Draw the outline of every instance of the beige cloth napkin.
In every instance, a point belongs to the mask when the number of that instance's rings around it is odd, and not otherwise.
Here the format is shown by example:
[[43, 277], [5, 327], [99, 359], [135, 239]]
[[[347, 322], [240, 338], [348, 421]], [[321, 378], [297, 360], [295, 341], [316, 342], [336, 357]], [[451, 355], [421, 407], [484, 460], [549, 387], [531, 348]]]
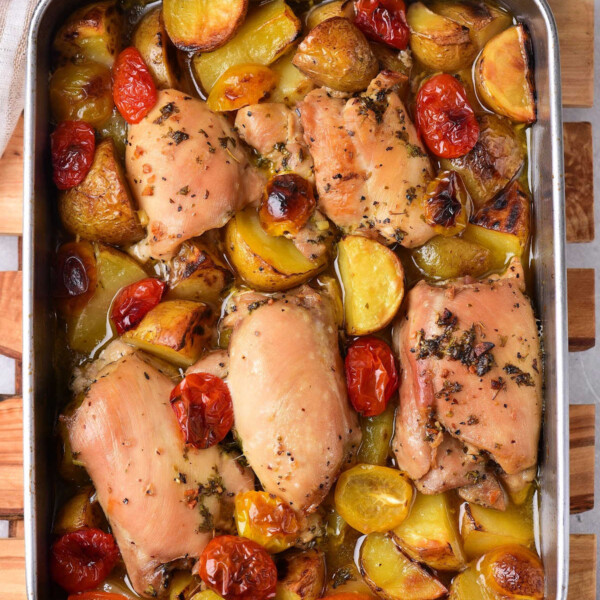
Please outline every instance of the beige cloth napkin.
[[0, 0], [0, 156], [2, 155], [15, 127], [24, 106], [24, 95], [27, 34], [30, 20], [38, 0]]

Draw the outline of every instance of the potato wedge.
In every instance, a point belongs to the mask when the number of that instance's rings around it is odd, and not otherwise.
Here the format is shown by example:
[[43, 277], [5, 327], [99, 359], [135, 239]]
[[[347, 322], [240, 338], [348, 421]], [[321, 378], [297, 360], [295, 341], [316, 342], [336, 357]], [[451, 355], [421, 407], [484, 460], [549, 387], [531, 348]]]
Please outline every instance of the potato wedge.
[[523, 166], [525, 161], [526, 148], [524, 142], [517, 134], [507, 119], [493, 115], [485, 115], [479, 119], [480, 129], [480, 137], [474, 148], [465, 156], [453, 159], [445, 159], [441, 161], [442, 168], [454, 170], [460, 174], [471, 196], [476, 208], [480, 207], [490, 200], [508, 184], [519, 172]]
[[352, 1], [346, 0], [333, 0], [333, 1], [315, 6], [309, 11], [306, 17], [306, 29], [309, 31], [324, 21], [333, 17], [342, 17], [352, 21], [354, 20], [354, 6]]
[[250, 286], [263, 291], [275, 291], [289, 289], [306, 281], [315, 275], [326, 266], [328, 259], [326, 254], [314, 261], [308, 260], [296, 247], [293, 242], [282, 236], [276, 237], [268, 235], [261, 226], [257, 213], [252, 210], [246, 210], [236, 215], [227, 226], [225, 236], [226, 253], [241, 278]]
[[79, 530], [83, 528], [100, 528], [104, 521], [104, 516], [101, 508], [95, 496], [95, 491], [93, 487], [89, 486], [78, 492], [67, 501], [60, 509], [54, 521], [52, 534], [59, 535]]
[[277, 76], [277, 84], [270, 97], [272, 102], [282, 102], [289, 106], [293, 106], [304, 99], [307, 94], [315, 87], [314, 83], [292, 63], [294, 52], [288, 52], [274, 63], [270, 67]]
[[233, 39], [214, 52], [200, 54], [194, 57], [192, 63], [194, 74], [206, 93], [210, 93], [214, 84], [224, 72], [234, 65], [248, 63], [267, 65], [271, 64], [286, 52], [299, 36], [301, 29], [301, 22], [283, 0], [271, 0], [271, 1], [254, 7]]
[[344, 92], [357, 92], [365, 89], [377, 74], [379, 69], [378, 63], [364, 34], [350, 20], [340, 17], [333, 17], [317, 25], [300, 44], [292, 62], [297, 67], [318, 85], [326, 86]]
[[342, 239], [338, 245], [338, 263], [345, 296], [344, 302], [346, 330], [351, 335], [364, 335], [380, 330], [391, 322], [399, 308], [404, 295], [404, 271], [399, 258], [392, 250], [373, 240], [360, 236], [351, 235]]
[[171, 300], [162, 302], [149, 312], [145, 316], [137, 327], [126, 332], [122, 337], [124, 341], [140, 349], [148, 352], [160, 358], [183, 368], [187, 368], [196, 362], [207, 348], [212, 337], [215, 320], [213, 312], [207, 304], [185, 300]]
[[490, 109], [515, 121], [525, 123], [533, 123], [536, 119], [536, 106], [529, 36], [523, 25], [519, 24], [504, 31], [490, 40], [486, 45], [478, 58], [474, 68], [476, 86], [479, 96]]
[[207, 104], [210, 109], [217, 112], [233, 111], [269, 98], [271, 92], [277, 84], [277, 75], [268, 67], [258, 64], [239, 64], [230, 68], [217, 80], [208, 97]]
[[190, 52], [205, 52], [212, 51], [222, 46], [231, 39], [244, 21], [248, 7], [248, 0], [195, 0], [191, 2], [187, 0], [163, 0], [163, 16], [166, 30], [171, 40], [178, 49]]
[[73, 234], [88, 240], [117, 245], [123, 245], [133, 243], [143, 238], [145, 234], [145, 229], [141, 226], [133, 199], [130, 193], [123, 169], [116, 155], [115, 147], [112, 138], [98, 143], [90, 170], [83, 181], [78, 185], [60, 194], [59, 199], [59, 212], [64, 227]]
[[490, 269], [494, 271], [502, 271], [508, 264], [512, 257], [521, 257], [523, 252], [523, 247], [519, 238], [514, 235], [472, 224], [469, 224], [466, 229], [462, 237], [464, 241], [486, 248], [491, 252], [490, 261]]
[[360, 550], [360, 564], [361, 572], [366, 582], [377, 595], [387, 600], [433, 600], [445, 595], [447, 591], [444, 585], [407, 556], [396, 543], [392, 537], [382, 533], [372, 533], [367, 536]]
[[159, 89], [172, 88], [181, 89], [181, 73], [175, 50], [165, 29], [162, 14], [162, 10], [159, 6], [144, 15], [137, 27], [132, 38], [132, 43], [140, 52], [153, 78], [156, 85]]
[[446, 237], [450, 237], [460, 234], [467, 226], [472, 209], [472, 202], [467, 190], [460, 176], [454, 171], [441, 171], [428, 185], [423, 200], [425, 221], [432, 226], [437, 233]]
[[453, 580], [450, 587], [449, 596], [449, 600], [477, 600], [487, 598], [484, 594], [484, 588], [480, 579], [480, 574], [473, 564], [457, 575]]
[[464, 549], [468, 560], [473, 560], [500, 546], [508, 544], [516, 544], [527, 547], [534, 547], [533, 517], [531, 506], [518, 507], [512, 504], [507, 507], [506, 511], [500, 511], [471, 503], [466, 503], [462, 514], [461, 533], [464, 544]]
[[169, 290], [165, 299], [178, 299], [217, 303], [222, 293], [232, 281], [232, 274], [218, 254], [209, 248], [208, 245], [199, 240], [188, 240], [182, 244], [177, 254], [171, 261], [169, 267]]
[[456, 571], [461, 569], [465, 566], [466, 562], [458, 529], [458, 518], [452, 507], [447, 494], [426, 495], [418, 493], [408, 517], [401, 525], [394, 530], [393, 534], [401, 547], [408, 556], [437, 570]]
[[69, 17], [56, 34], [53, 43], [53, 49], [57, 65], [62, 66], [69, 62], [79, 64], [86, 61], [99, 63], [108, 68], [112, 67], [119, 50], [121, 31], [121, 19], [118, 13], [115, 0], [90, 3], [77, 10]]
[[275, 600], [319, 600], [325, 584], [325, 562], [323, 553], [313, 549], [300, 552], [296, 552], [286, 555], [280, 567], [280, 578], [277, 584]]
[[407, 12], [407, 21], [411, 31], [410, 46], [414, 57], [430, 70], [451, 72], [457, 71], [469, 65], [476, 56], [477, 48], [470, 37], [468, 28], [453, 20], [431, 10], [420, 1], [410, 5]]
[[330, 300], [333, 310], [336, 324], [340, 329], [343, 325], [344, 318], [343, 299], [342, 289], [337, 279], [329, 275], [322, 275], [317, 278], [316, 281], [317, 288], [322, 295]]
[[390, 402], [383, 413], [377, 416], [371, 417], [361, 417], [360, 422], [362, 433], [362, 440], [357, 455], [357, 461], [360, 463], [386, 466], [390, 452], [390, 443], [394, 429], [396, 402]]

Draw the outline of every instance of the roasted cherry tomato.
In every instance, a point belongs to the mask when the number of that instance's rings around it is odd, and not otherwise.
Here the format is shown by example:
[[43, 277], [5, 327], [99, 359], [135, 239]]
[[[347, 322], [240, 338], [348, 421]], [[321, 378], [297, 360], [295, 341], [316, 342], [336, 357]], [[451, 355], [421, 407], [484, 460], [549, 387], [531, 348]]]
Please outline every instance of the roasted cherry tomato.
[[98, 529], [89, 528], [68, 533], [59, 538], [52, 547], [51, 552], [50, 567], [52, 578], [69, 593], [75, 593], [89, 590], [99, 585], [109, 574], [119, 559], [119, 550], [113, 536]]
[[406, 8], [403, 0], [355, 0], [355, 24], [366, 36], [376, 41], [383, 42], [399, 50], [404, 50], [409, 43], [410, 31], [406, 19]]
[[428, 79], [419, 90], [416, 101], [416, 118], [418, 129], [430, 151], [441, 158], [456, 158], [467, 154], [477, 143], [479, 135], [479, 126], [473, 110], [469, 103], [465, 89], [461, 83], [454, 77], [448, 74], [439, 74]]
[[53, 170], [53, 178], [56, 185], [60, 190], [67, 190], [81, 183], [89, 171], [91, 167], [95, 151], [95, 136], [94, 129], [87, 123], [80, 121], [62, 121], [51, 135], [51, 151]]
[[69, 595], [67, 600], [129, 600], [128, 597], [123, 595], [99, 590], [94, 590], [92, 591], [84, 592], [79, 594]]
[[129, 124], [139, 123], [153, 107], [157, 100], [157, 93], [155, 85], [149, 70], [140, 53], [135, 47], [128, 47], [121, 52], [115, 62], [113, 69], [113, 94], [114, 102], [121, 114]]
[[219, 377], [206, 373], [193, 373], [186, 376], [174, 389], [171, 394], [170, 401], [184, 436], [186, 443], [200, 449], [206, 449], [222, 441], [233, 425], [233, 410], [232, 401], [228, 387]]
[[199, 559], [199, 575], [207, 586], [227, 600], [267, 600], [275, 597], [277, 578], [277, 572], [276, 567], [272, 559], [265, 549], [254, 541], [240, 537], [228, 535], [214, 537], [205, 548]]
[[398, 372], [393, 354], [387, 343], [375, 337], [370, 336], [357, 339], [350, 347], [345, 362], [346, 377], [350, 401], [357, 412], [366, 417], [377, 416], [384, 411], [390, 398], [398, 388], [399, 382]]
[[300, 530], [298, 519], [290, 505], [275, 495], [260, 491], [248, 491], [237, 495], [235, 499], [235, 519], [239, 535], [252, 540], [258, 543], [269, 551], [274, 553], [283, 551], [293, 545]]
[[316, 203], [312, 186], [307, 180], [296, 174], [291, 173], [273, 177], [268, 183], [260, 207], [259, 216], [262, 227], [269, 235], [280, 236], [286, 233], [296, 234], [308, 221], [315, 209]]
[[148, 312], [158, 305], [163, 295], [166, 285], [164, 282], [154, 278], [146, 278], [130, 285], [122, 289], [117, 295], [113, 303], [111, 313], [111, 319], [114, 324], [119, 335], [137, 326]]

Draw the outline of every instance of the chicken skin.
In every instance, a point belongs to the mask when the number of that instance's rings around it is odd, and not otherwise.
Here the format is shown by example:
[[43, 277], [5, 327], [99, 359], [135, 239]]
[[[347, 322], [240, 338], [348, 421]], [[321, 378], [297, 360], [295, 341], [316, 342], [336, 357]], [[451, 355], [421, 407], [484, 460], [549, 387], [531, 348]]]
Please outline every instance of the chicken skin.
[[[395, 325], [394, 344], [402, 366], [400, 397], [393, 447], [399, 465], [426, 494], [464, 485], [468, 480], [473, 486], [494, 477], [485, 470], [485, 463], [492, 459], [503, 475], [512, 476], [524, 472], [529, 473], [536, 463], [541, 420], [542, 361], [539, 336], [531, 303], [524, 293], [524, 278], [520, 263], [515, 259], [502, 277], [483, 281], [464, 280], [437, 287], [421, 281], [408, 293], [406, 313]], [[444, 461], [454, 461], [450, 469], [438, 468]], [[488, 503], [501, 502], [496, 490]], [[518, 486], [519, 477], [512, 477], [513, 487]], [[520, 479], [526, 484], [527, 476]]]
[[183, 241], [201, 235], [206, 231], [224, 226], [235, 213], [248, 205], [259, 203], [265, 182], [264, 177], [249, 163], [248, 158], [240, 146], [237, 134], [224, 117], [210, 111], [205, 103], [176, 90], [161, 90], [155, 106], [139, 124], [129, 126], [126, 154], [127, 172], [132, 191], [140, 207], [148, 216], [147, 237], [136, 246], [136, 253], [141, 258], [170, 258]]
[[404, 79], [403, 75], [383, 71], [371, 84], [364, 95], [347, 100], [331, 96], [326, 89], [318, 89], [311, 92], [300, 105], [301, 119], [305, 139], [314, 161], [320, 210], [346, 232], [358, 232], [371, 237], [378, 237], [386, 244], [399, 243], [407, 247], [420, 246], [434, 235], [434, 229], [425, 222], [420, 198], [433, 175], [431, 164], [395, 87]]
[[216, 530], [232, 530], [232, 498], [239, 492], [254, 489], [254, 477], [249, 469], [242, 469], [234, 459], [216, 446], [202, 451], [185, 445], [169, 399], [174, 384], [171, 379], [143, 360], [138, 353], [125, 354], [99, 371], [96, 380], [89, 386], [81, 406], [69, 420], [70, 441], [75, 454], [87, 470], [96, 488], [99, 501], [108, 519], [124, 560], [132, 585], [139, 594], [148, 597], [165, 595], [169, 570], [181, 568], [191, 568]]
[[266, 491], [278, 495], [296, 509], [309, 513], [315, 510], [331, 488], [343, 464], [351, 459], [360, 442], [361, 434], [357, 418], [348, 401], [342, 360], [339, 352], [337, 328], [329, 301], [306, 285], [293, 292], [271, 296], [250, 292], [242, 294], [236, 299], [235, 310], [226, 318], [226, 325], [233, 327], [229, 350], [230, 357], [228, 382], [233, 400], [236, 429], [246, 458]]

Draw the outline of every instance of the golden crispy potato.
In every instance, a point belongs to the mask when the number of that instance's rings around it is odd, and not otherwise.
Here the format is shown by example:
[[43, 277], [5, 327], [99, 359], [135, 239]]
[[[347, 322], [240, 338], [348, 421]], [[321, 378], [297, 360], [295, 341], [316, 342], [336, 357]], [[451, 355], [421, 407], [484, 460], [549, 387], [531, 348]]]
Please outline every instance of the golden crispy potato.
[[119, 112], [116, 107], [114, 107], [110, 118], [101, 125], [97, 130], [98, 135], [101, 140], [112, 139], [118, 157], [122, 164], [124, 163], [127, 138], [127, 123]]
[[417, 266], [426, 277], [437, 280], [453, 279], [466, 276], [479, 277], [492, 269], [492, 254], [490, 250], [476, 243], [468, 241], [462, 238], [437, 236], [412, 252], [413, 258]]
[[236, 215], [227, 226], [225, 236], [226, 254], [239, 275], [248, 285], [262, 291], [276, 291], [289, 289], [306, 281], [315, 275], [327, 265], [328, 259], [327, 253], [313, 261], [306, 258], [291, 241], [284, 237], [269, 236], [261, 226], [257, 213], [252, 210], [246, 210]]
[[312, 549], [306, 551], [287, 554], [280, 568], [283, 573], [278, 582], [275, 600], [319, 600], [325, 584], [325, 562], [323, 553], [317, 550]]
[[207, 104], [210, 109], [217, 112], [233, 111], [269, 98], [271, 92], [277, 84], [277, 76], [270, 68], [259, 64], [239, 64], [230, 68], [217, 80], [208, 97]]
[[352, 21], [354, 20], [354, 5], [352, 1], [348, 0], [333, 0], [333, 1], [315, 6], [310, 10], [306, 17], [306, 29], [310, 31], [319, 24], [328, 19], [334, 17], [342, 17]]
[[392, 532], [399, 544], [409, 557], [425, 564], [434, 569], [454, 571], [459, 570], [465, 566], [465, 559], [458, 530], [458, 518], [453, 509], [447, 494], [426, 495], [418, 493], [408, 518]]
[[317, 84], [345, 92], [356, 92], [366, 89], [379, 70], [378, 62], [362, 32], [350, 20], [340, 17], [333, 17], [317, 25], [300, 44], [292, 62], [297, 67]]
[[452, 581], [449, 593], [449, 600], [472, 600], [485, 598], [483, 587], [479, 580], [480, 575], [475, 566], [469, 566], [468, 568], [457, 575]]
[[78, 492], [67, 501], [60, 509], [55, 519], [53, 529], [53, 534], [60, 535], [79, 530], [83, 528], [97, 528], [101, 527], [104, 521], [104, 516], [101, 508], [95, 496], [95, 491], [93, 487], [89, 486]]
[[523, 252], [523, 247], [518, 237], [514, 235], [472, 224], [469, 224], [466, 229], [462, 237], [464, 241], [486, 248], [491, 252], [490, 259], [491, 262], [490, 267], [492, 271], [502, 271], [508, 264], [512, 257], [521, 257]]
[[222, 293], [232, 281], [232, 274], [222, 259], [202, 241], [196, 239], [183, 242], [176, 256], [170, 261], [168, 282], [170, 287], [165, 299], [178, 299], [217, 303]]
[[90, 241], [98, 241], [116, 245], [121, 245], [133, 243], [143, 238], [146, 233], [140, 223], [134, 202], [130, 193], [122, 166], [116, 156], [115, 147], [112, 139], [106, 139], [97, 146], [90, 170], [83, 181], [78, 185], [61, 193], [59, 197], [59, 212], [63, 224], [68, 231]]
[[294, 52], [288, 52], [274, 63], [270, 66], [277, 76], [277, 84], [270, 97], [271, 102], [282, 102], [289, 106], [293, 106], [304, 99], [307, 94], [315, 87], [314, 83], [292, 63]]
[[227, 44], [213, 52], [200, 54], [194, 57], [192, 64], [195, 75], [206, 93], [210, 93], [214, 84], [224, 72], [234, 65], [248, 63], [269, 65], [283, 55], [297, 39], [301, 30], [301, 22], [283, 0], [273, 0], [269, 2], [253, 7], [246, 20], [237, 33]]
[[248, 0], [195, 0], [191, 2], [187, 0], [163, 0], [163, 17], [166, 30], [171, 40], [177, 48], [190, 52], [206, 52], [214, 50], [222, 46], [232, 38], [244, 21], [248, 7]]
[[[190, 572], [184, 571], [176, 571], [170, 579], [168, 587], [168, 600], [186, 600], [191, 599], [193, 591], [199, 588], [198, 581], [194, 579]], [[214, 595], [218, 598], [221, 598], [217, 595]]]
[[532, 123], [536, 121], [536, 107], [529, 35], [523, 26], [519, 24], [504, 31], [490, 40], [485, 46], [477, 60], [474, 70], [477, 91], [481, 99], [490, 109], [517, 122]]
[[390, 402], [383, 413], [373, 417], [361, 417], [360, 421], [362, 433], [362, 437], [361, 444], [357, 453], [357, 462], [360, 463], [386, 466], [390, 452], [390, 441], [393, 435], [395, 418], [395, 402]]
[[132, 38], [132, 45], [136, 47], [144, 59], [157, 87], [161, 89], [170, 88], [181, 89], [181, 74], [175, 50], [165, 29], [163, 20], [161, 7], [156, 7], [144, 15], [137, 27]]
[[470, 152], [464, 156], [458, 158], [441, 160], [442, 168], [453, 170], [459, 173], [469, 192], [477, 209], [490, 200], [514, 178], [524, 165], [526, 150], [524, 140], [519, 137], [508, 120], [494, 115], [485, 115], [479, 119], [480, 129], [480, 134], [478, 142]]
[[83, 120], [95, 127], [100, 126], [111, 117], [114, 105], [112, 93], [111, 72], [109, 68], [98, 63], [75, 64], [69, 63], [55, 71], [50, 79], [49, 90], [51, 110], [54, 118], [57, 122], [65, 120]]
[[466, 503], [462, 514], [461, 535], [463, 539], [465, 552], [469, 560], [476, 559], [497, 547], [509, 544], [516, 544], [532, 548], [534, 544], [533, 518], [531, 505], [518, 507], [510, 504], [504, 512], [472, 503]]
[[367, 536], [360, 550], [360, 563], [361, 571], [366, 582], [377, 595], [386, 600], [433, 600], [445, 595], [447, 591], [444, 585], [407, 556], [390, 536], [382, 533], [372, 533]]
[[469, 65], [475, 59], [477, 48], [470, 38], [468, 28], [453, 20], [431, 10], [420, 1], [410, 5], [407, 12], [407, 21], [411, 31], [410, 46], [414, 57], [429, 69], [448, 72], [457, 71]]
[[342, 239], [338, 245], [340, 275], [345, 294], [345, 320], [347, 332], [351, 335], [365, 335], [380, 330], [389, 324], [394, 317], [402, 301], [404, 293], [404, 271], [399, 258], [392, 250], [373, 240], [360, 236], [351, 235]]
[[149, 312], [145, 316], [136, 328], [129, 330], [122, 336], [124, 341], [142, 350], [146, 351], [180, 367], [187, 368], [196, 362], [207, 348], [212, 337], [215, 320], [213, 312], [209, 306], [203, 303], [184, 300], [171, 300], [162, 302]]
[[54, 38], [53, 47], [57, 64], [62, 66], [68, 62], [79, 64], [86, 61], [99, 63], [109, 68], [112, 66], [119, 50], [121, 31], [121, 19], [118, 13], [115, 0], [101, 1], [86, 5], [73, 13], [59, 30]]

